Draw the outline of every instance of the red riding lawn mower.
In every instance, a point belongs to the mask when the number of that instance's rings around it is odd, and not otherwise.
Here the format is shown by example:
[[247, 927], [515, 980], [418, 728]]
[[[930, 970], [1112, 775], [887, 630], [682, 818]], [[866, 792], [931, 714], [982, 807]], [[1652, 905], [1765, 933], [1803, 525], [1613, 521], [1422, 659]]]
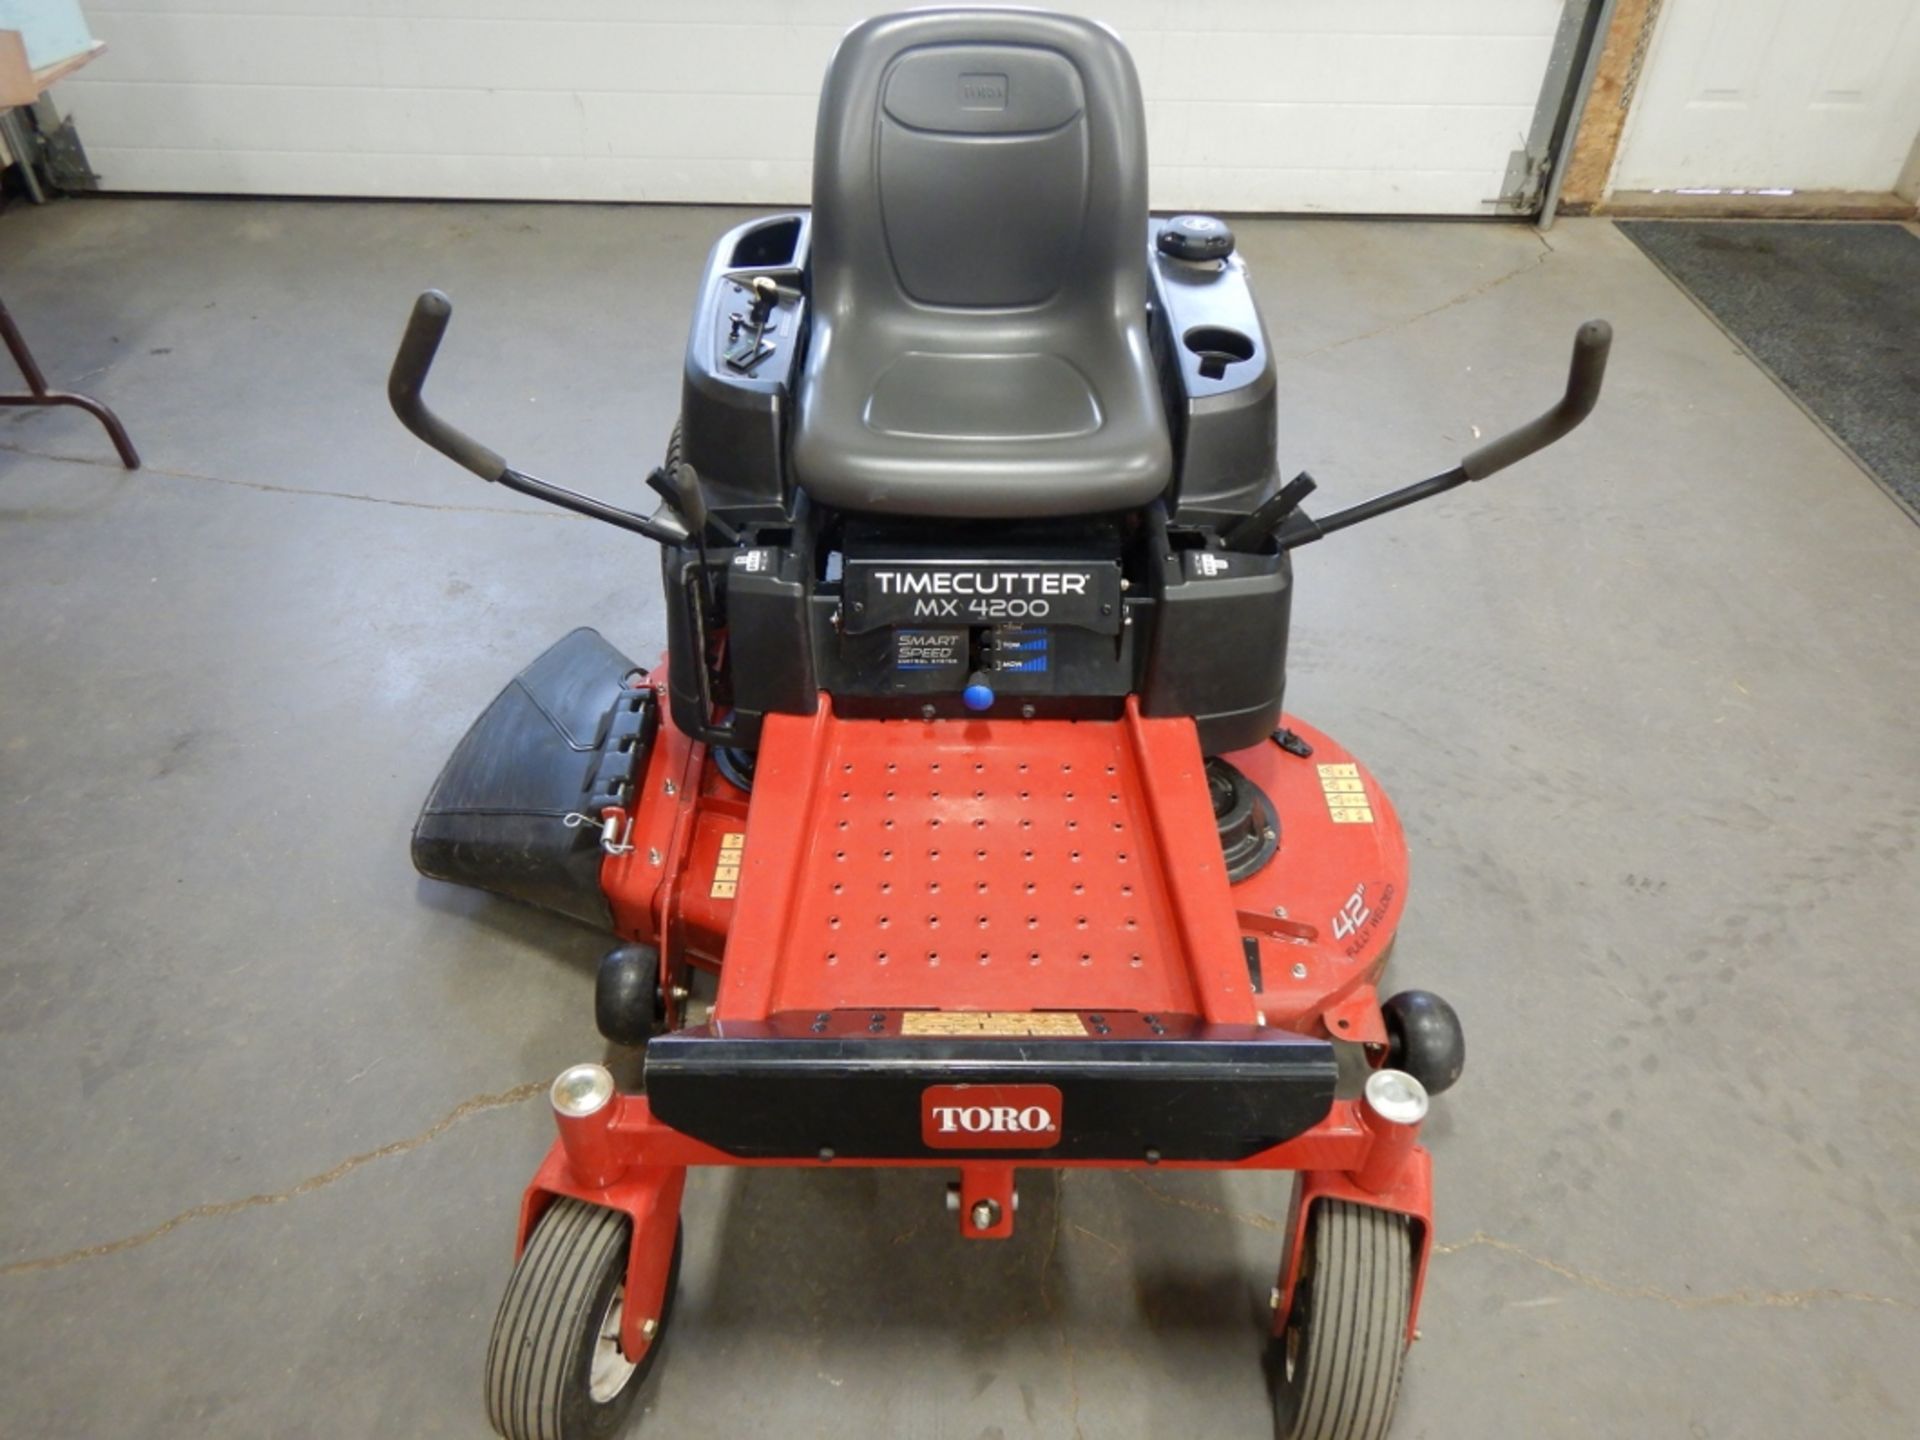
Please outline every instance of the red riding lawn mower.
[[[820, 105], [812, 209], [744, 223], [717, 241], [694, 314], [678, 425], [647, 516], [524, 475], [426, 409], [421, 390], [451, 310], [437, 291], [418, 300], [390, 377], [393, 408], [418, 437], [484, 478], [659, 542], [670, 630], [667, 660], [649, 672], [583, 628], [544, 652], [482, 713], [433, 787], [413, 839], [422, 872], [554, 908], [617, 934], [597, 978], [597, 1020], [610, 1041], [644, 1046], [644, 1093], [623, 1093], [599, 1063], [568, 1068], [551, 1089], [560, 1137], [524, 1194], [515, 1269], [493, 1330], [486, 1383], [492, 1423], [511, 1440], [573, 1440], [617, 1430], [657, 1355], [675, 1287], [688, 1166], [931, 1167], [958, 1174], [948, 1196], [965, 1239], [1011, 1236], [1021, 1167], [1277, 1170], [1297, 1176], [1274, 1296], [1276, 1407], [1283, 1436], [1367, 1440], [1387, 1430], [1433, 1239], [1429, 1155], [1417, 1142], [1430, 1097], [1455, 1083], [1465, 1056], [1458, 1017], [1433, 993], [1378, 994], [1408, 881], [1402, 828], [1376, 779], [1334, 740], [1281, 711], [1293, 548], [1510, 466], [1573, 429], [1596, 403], [1611, 335], [1603, 321], [1579, 329], [1565, 396], [1553, 410], [1433, 477], [1315, 520], [1300, 507], [1314, 482], [1276, 474], [1274, 368], [1259, 311], [1228, 227], [1206, 216], [1149, 221], [1142, 98], [1128, 52], [1104, 27], [1039, 11], [949, 9], [882, 17], [854, 28], [833, 58]], [[689, 1014], [694, 971], [717, 976], [705, 1014]]]

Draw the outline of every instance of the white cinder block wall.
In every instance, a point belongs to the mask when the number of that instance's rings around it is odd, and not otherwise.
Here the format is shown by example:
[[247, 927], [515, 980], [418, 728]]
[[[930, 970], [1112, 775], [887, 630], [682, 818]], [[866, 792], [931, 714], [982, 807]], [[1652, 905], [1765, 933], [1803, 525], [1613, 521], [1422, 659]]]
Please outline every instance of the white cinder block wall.
[[[254, 0], [89, 0], [88, 15], [108, 54], [61, 89], [106, 188], [133, 191], [788, 204], [807, 200], [817, 84], [839, 34], [891, 0]], [[1453, 214], [1483, 214], [1532, 118], [1561, 0], [1054, 0], [1113, 25], [1133, 49], [1147, 98], [1156, 208]]]

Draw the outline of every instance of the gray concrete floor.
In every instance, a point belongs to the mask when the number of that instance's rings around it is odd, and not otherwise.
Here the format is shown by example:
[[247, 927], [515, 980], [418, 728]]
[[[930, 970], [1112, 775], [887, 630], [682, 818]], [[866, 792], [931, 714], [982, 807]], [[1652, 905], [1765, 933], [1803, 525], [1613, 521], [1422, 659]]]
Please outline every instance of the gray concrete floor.
[[[520, 1189], [551, 1133], [535, 1089], [565, 1063], [603, 1053], [590, 1016], [591, 932], [413, 878], [405, 842], [416, 804], [457, 736], [506, 676], [565, 629], [585, 621], [642, 656], [663, 636], [651, 546], [485, 489], [408, 439], [385, 411], [382, 378], [411, 294], [437, 283], [460, 304], [435, 390], [448, 409], [536, 471], [633, 496], [672, 419], [685, 314], [705, 246], [730, 213], [672, 209], [94, 201], [0, 216], [0, 287], [54, 378], [117, 404], [150, 463], [128, 476], [82, 416], [36, 411], [0, 419], [0, 1433], [11, 1436], [484, 1435], [479, 1373]], [[1364, 754], [1399, 801], [1416, 859], [1396, 973], [1454, 998], [1472, 1037], [1467, 1080], [1436, 1107], [1439, 1245], [1397, 1435], [1882, 1436], [1920, 1431], [1916, 1009], [1920, 531], [1611, 227], [1269, 222], [1242, 226], [1282, 362], [1285, 460], [1313, 468], [1330, 504], [1430, 471], [1551, 398], [1577, 321], [1608, 314], [1620, 333], [1603, 408], [1572, 442], [1496, 480], [1301, 554], [1291, 704]], [[937, 1174], [709, 1173], [690, 1184], [682, 1306], [640, 1430], [658, 1435], [1263, 1436], [1271, 1428], [1258, 1358], [1285, 1179], [1196, 1175], [1032, 1177], [1014, 1242], [964, 1249], [941, 1210]]]

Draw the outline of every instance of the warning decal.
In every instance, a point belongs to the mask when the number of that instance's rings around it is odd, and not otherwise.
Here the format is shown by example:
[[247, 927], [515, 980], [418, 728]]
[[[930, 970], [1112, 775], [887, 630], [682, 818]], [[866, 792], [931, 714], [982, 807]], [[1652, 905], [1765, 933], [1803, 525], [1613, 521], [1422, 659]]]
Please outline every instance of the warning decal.
[[943, 1036], [1059, 1036], [1084, 1038], [1089, 1032], [1078, 1014], [1067, 1012], [974, 1012], [914, 1011], [903, 1014], [900, 1033], [904, 1035]]
[[1357, 763], [1321, 763], [1317, 768], [1330, 816], [1335, 823], [1373, 823], [1374, 817], [1364, 781], [1360, 778]]
[[728, 832], [723, 835], [710, 890], [710, 898], [734, 898], [737, 893], [745, 836], [743, 832]]

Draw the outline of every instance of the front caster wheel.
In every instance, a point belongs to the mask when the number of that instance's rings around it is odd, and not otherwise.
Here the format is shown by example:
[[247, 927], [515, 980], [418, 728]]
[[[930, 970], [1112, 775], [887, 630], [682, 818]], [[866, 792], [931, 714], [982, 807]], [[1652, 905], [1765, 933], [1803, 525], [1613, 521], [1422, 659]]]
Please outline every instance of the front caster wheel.
[[1321, 1201], [1309, 1219], [1301, 1270], [1284, 1330], [1276, 1340], [1275, 1397], [1277, 1431], [1282, 1440], [1383, 1440], [1396, 1403], [1407, 1339], [1412, 1282], [1411, 1238], [1403, 1216], [1343, 1201]]
[[631, 1223], [624, 1213], [560, 1197], [546, 1210], [523, 1251], [502, 1300], [489, 1348], [486, 1381], [489, 1415], [494, 1428], [508, 1440], [601, 1440], [620, 1431], [656, 1358], [671, 1310], [681, 1259], [680, 1233], [676, 1233], [659, 1327], [638, 1363], [626, 1359], [619, 1344]]

